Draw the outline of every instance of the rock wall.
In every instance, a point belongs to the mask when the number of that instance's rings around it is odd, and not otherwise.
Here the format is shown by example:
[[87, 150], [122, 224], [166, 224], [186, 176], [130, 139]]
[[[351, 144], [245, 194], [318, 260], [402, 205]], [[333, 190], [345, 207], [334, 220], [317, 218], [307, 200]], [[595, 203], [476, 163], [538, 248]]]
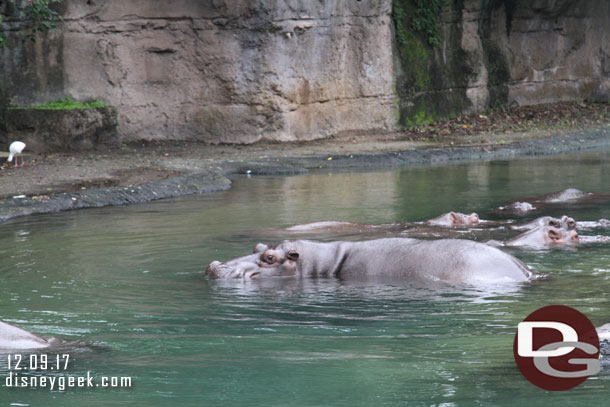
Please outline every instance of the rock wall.
[[[36, 59], [36, 75], [46, 75], [51, 84], [41, 78], [37, 84], [50, 90], [39, 93], [34, 89], [12, 88], [13, 102], [44, 101], [61, 93], [80, 99], [101, 99], [120, 111], [120, 131], [123, 139], [194, 139], [215, 142], [253, 142], [261, 139], [280, 140], [305, 140], [349, 133], [388, 131], [394, 129], [395, 117], [393, 104], [390, 0], [277, 1], [267, 0], [238, 1], [142, 0], [125, 1], [117, 0], [64, 0], [62, 13], [65, 20], [60, 34], [51, 39], [35, 44], [42, 52], [30, 56], [27, 62], [21, 56], [24, 52], [21, 46], [4, 52], [5, 59], [15, 61], [9, 70], [20, 83], [18, 68]], [[59, 67], [59, 78], [43, 72], [45, 66]]]
[[[603, 0], [448, 0], [440, 11], [440, 45], [434, 48], [428, 45], [424, 34], [412, 29], [412, 18], [416, 11], [413, 0], [394, 0], [394, 19], [398, 30], [403, 26], [402, 38], [397, 34], [397, 57], [400, 69], [396, 70], [397, 88], [400, 102], [399, 122], [404, 125], [421, 124], [442, 117], [482, 111], [488, 107], [504, 105], [524, 105], [577, 100], [610, 101], [610, 2]], [[404, 19], [397, 18], [396, 10], [404, 10]]]
[[111, 146], [116, 147], [120, 145], [117, 128], [118, 124], [118, 115], [114, 108], [104, 107], [98, 108], [63, 110], [14, 109], [9, 110], [4, 123], [5, 131], [0, 134], [0, 146], [9, 145], [12, 140], [19, 140], [25, 142], [28, 152], [43, 153], [54, 152], [79, 151], [88, 150], [100, 146]]
[[[393, 131], [400, 125], [421, 124], [442, 117], [483, 110], [490, 106], [585, 99], [608, 100], [610, 89], [610, 2], [599, 0], [447, 0], [439, 13], [440, 45], [431, 47], [422, 33], [409, 28], [418, 6], [414, 0], [284, 0], [165, 0], [64, 0], [59, 7], [65, 20], [59, 32], [42, 36], [33, 44], [23, 44], [13, 35], [9, 36], [11, 47], [2, 50], [0, 91], [7, 93], [14, 104], [42, 103], [69, 96], [79, 100], [98, 99], [116, 107], [120, 114], [119, 129], [122, 140], [147, 139], [179, 139], [247, 143], [263, 139], [283, 141]], [[18, 15], [10, 17], [11, 2], [0, 0], [0, 11], [10, 15], [4, 27], [14, 35], [24, 27]]]

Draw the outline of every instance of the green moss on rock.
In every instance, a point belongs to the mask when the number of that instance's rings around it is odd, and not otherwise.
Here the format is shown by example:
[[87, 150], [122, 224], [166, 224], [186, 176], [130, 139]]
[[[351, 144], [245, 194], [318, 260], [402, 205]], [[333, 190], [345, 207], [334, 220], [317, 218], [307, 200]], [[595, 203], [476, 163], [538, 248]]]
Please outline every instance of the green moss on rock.
[[74, 100], [68, 97], [64, 99], [50, 102], [45, 104], [24, 106], [15, 106], [10, 109], [23, 109], [46, 110], [71, 110], [82, 109], [101, 108], [106, 107], [105, 103], [101, 101], [93, 101], [82, 103]]
[[[436, 7], [434, 15], [435, 21], [439, 20], [439, 10], [444, 1], [436, 1], [428, 3], [417, 0], [393, 0], [392, 14], [395, 31], [397, 57], [400, 69], [397, 74], [396, 89], [398, 104], [397, 123], [401, 126], [411, 127], [425, 125], [442, 118], [451, 117], [462, 113], [468, 103], [464, 92], [453, 89], [465, 89], [472, 72], [460, 43], [461, 29], [458, 24], [452, 24], [446, 39], [441, 36], [439, 27], [434, 28], [438, 34], [438, 41], [431, 41], [429, 31], [420, 29], [421, 23], [413, 24], [422, 14], [420, 9], [426, 5]], [[461, 8], [460, 4], [453, 2], [451, 6], [458, 9], [453, 11], [459, 13]], [[445, 40], [442, 51], [436, 46], [441, 44]]]

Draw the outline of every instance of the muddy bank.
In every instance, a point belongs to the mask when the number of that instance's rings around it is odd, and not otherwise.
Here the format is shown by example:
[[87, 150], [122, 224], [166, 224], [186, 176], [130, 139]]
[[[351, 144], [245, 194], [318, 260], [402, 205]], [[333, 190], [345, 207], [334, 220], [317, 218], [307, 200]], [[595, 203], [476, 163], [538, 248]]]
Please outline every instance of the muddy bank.
[[307, 173], [311, 169], [327, 168], [334, 169], [395, 167], [420, 164], [557, 154], [582, 150], [597, 150], [610, 148], [610, 125], [604, 125], [577, 130], [545, 130], [526, 133], [469, 135], [443, 143], [406, 139], [397, 134], [393, 137], [329, 140], [316, 142], [281, 144], [260, 143], [248, 146], [214, 145], [184, 142], [141, 143], [125, 145], [119, 150], [105, 150], [82, 154], [41, 156], [30, 156], [26, 167], [18, 168], [7, 167], [0, 172], [0, 218], [0, 220], [31, 214], [91, 207], [137, 203], [191, 194], [208, 193], [230, 188], [229, 175], [238, 173], [256, 175], [294, 175]]
[[180, 196], [190, 194], [198, 194], [209, 193], [228, 189], [231, 183], [229, 179], [224, 176], [220, 170], [207, 170], [201, 173], [175, 177], [156, 182], [146, 182], [139, 185], [87, 190], [80, 192], [68, 192], [48, 195], [18, 196], [0, 201], [0, 222], [15, 217], [38, 213], [44, 213], [74, 209], [115, 205], [121, 205], [145, 202], [160, 199]]

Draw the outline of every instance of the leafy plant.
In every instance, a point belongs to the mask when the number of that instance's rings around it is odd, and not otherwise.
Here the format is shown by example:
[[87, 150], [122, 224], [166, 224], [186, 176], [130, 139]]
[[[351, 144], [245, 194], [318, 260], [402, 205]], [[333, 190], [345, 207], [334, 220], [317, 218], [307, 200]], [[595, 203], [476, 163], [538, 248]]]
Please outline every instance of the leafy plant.
[[[27, 5], [19, 8], [19, 9], [24, 15], [26, 21], [30, 24], [29, 31], [22, 40], [27, 41], [35, 41], [36, 35], [43, 32], [54, 31], [56, 30], [57, 23], [63, 21], [63, 18], [55, 11], [50, 8], [50, 5], [54, 3], [59, 3], [63, 0], [27, 0]], [[7, 46], [7, 38], [5, 32], [0, 32], [0, 48]], [[0, 13], [0, 27], [1, 27], [5, 17]], [[16, 0], [8, 0], [13, 4]]]
[[395, 25], [398, 42], [402, 45], [406, 45], [408, 41], [408, 30], [420, 33], [425, 37], [428, 44], [434, 48], [440, 45], [439, 18], [441, 8], [445, 4], [447, 0], [393, 0], [392, 9], [392, 14]]
[[414, 0], [415, 6], [415, 13], [411, 20], [411, 24], [414, 30], [415, 31], [423, 33], [427, 40], [428, 44], [432, 47], [436, 47], [440, 45], [439, 20], [439, 13], [446, 0]]

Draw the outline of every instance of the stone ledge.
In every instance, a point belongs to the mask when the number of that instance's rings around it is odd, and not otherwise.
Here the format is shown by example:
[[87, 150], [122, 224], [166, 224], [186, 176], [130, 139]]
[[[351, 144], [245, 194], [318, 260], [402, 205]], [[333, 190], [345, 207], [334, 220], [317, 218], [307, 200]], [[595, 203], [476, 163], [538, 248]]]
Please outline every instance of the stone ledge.
[[96, 108], [65, 110], [17, 109], [8, 110], [6, 116], [6, 134], [0, 134], [0, 144], [8, 145], [11, 141], [18, 140], [26, 142], [28, 152], [43, 153], [66, 151], [80, 151], [92, 149], [100, 145], [119, 146], [118, 123], [118, 114], [115, 108], [109, 107]]

